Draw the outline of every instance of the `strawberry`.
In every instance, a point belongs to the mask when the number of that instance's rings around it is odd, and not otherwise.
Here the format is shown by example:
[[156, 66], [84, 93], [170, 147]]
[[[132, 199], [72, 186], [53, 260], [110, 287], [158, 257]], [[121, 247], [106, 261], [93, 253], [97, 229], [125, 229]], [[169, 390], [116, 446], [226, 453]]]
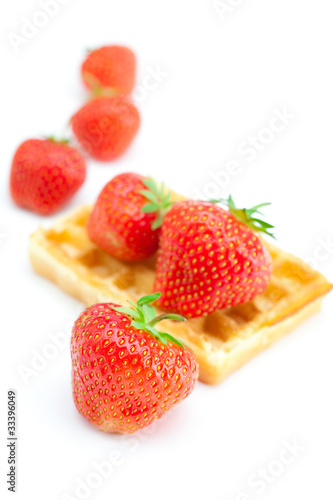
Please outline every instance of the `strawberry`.
[[160, 190], [154, 181], [135, 173], [123, 173], [113, 178], [103, 189], [99, 196], [87, 223], [88, 235], [98, 246], [111, 255], [119, 259], [127, 261], [137, 261], [147, 258], [157, 251], [161, 224], [164, 212], [170, 205], [170, 192], [164, 192], [163, 185]]
[[10, 188], [12, 197], [18, 205], [42, 215], [50, 215], [62, 208], [80, 187], [84, 182], [86, 174], [86, 165], [84, 159], [76, 150], [69, 146], [67, 140], [61, 140], [57, 141], [53, 138], [45, 139], [31, 139], [24, 142], [18, 148], [13, 159], [10, 180]]
[[73, 397], [77, 410], [86, 418], [101, 430], [109, 432], [132, 433], [152, 423], [175, 405], [183, 400], [192, 392], [198, 377], [198, 363], [193, 353], [169, 334], [158, 332], [155, 328], [156, 323], [167, 318], [178, 320], [185, 320], [180, 315], [168, 314], [156, 317], [155, 309], [149, 304], [158, 298], [160, 293], [140, 299], [136, 305], [132, 303], [133, 308], [124, 308], [112, 303], [97, 304], [87, 308], [76, 321], [72, 330], [71, 347]]
[[262, 293], [268, 285], [271, 275], [272, 259], [265, 246], [254, 231], [260, 231], [269, 234], [268, 229], [274, 227], [269, 224], [254, 217], [253, 216], [263, 204], [249, 209], [237, 209], [230, 196], [227, 202], [229, 212], [212, 202], [186, 201], [175, 204], [165, 216], [162, 227], [157, 263], [157, 269], [154, 289], [162, 292], [159, 303], [164, 309], [176, 311], [189, 318], [208, 315], [216, 310], [250, 301], [258, 294]]
[[74, 133], [78, 141], [90, 156], [98, 160], [105, 161], [112, 160], [122, 154], [128, 147], [134, 138], [140, 126], [140, 116], [136, 107], [132, 104], [128, 98], [120, 96], [111, 98], [103, 96], [90, 101], [84, 106], [73, 116], [71, 121]]
[[91, 89], [99, 87], [108, 89], [116, 95], [125, 95], [130, 94], [134, 86], [135, 81], [136, 59], [134, 53], [126, 47], [113, 45], [115, 46], [105, 46], [90, 52], [86, 58], [82, 65], [81, 72], [83, 80], [86, 86]]

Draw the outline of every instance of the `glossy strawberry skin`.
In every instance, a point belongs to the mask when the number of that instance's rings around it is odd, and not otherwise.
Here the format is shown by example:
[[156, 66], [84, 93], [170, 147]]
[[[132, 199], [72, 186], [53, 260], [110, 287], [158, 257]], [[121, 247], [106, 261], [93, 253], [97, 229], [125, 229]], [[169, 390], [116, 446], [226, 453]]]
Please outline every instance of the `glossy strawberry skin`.
[[82, 185], [86, 176], [86, 165], [83, 157], [73, 148], [63, 143], [50, 140], [31, 139], [22, 143], [17, 150], [13, 159], [10, 178], [10, 189], [13, 200], [20, 206], [42, 215], [50, 215], [62, 208]]
[[133, 89], [135, 81], [136, 61], [134, 53], [126, 47], [113, 45], [115, 46], [105, 46], [93, 51], [89, 53], [82, 65], [81, 71], [83, 80], [85, 84], [88, 88], [92, 88], [90, 80], [98, 82], [99, 86], [106, 88], [112, 88], [117, 95], [125, 95], [130, 94]]
[[109, 161], [114, 159], [124, 153], [131, 143], [138, 131], [140, 124], [140, 116], [136, 107], [132, 104], [128, 98], [120, 96], [115, 98], [105, 97], [101, 97], [91, 100], [76, 113], [72, 118], [72, 126], [74, 134], [81, 145], [91, 157], [101, 161]]
[[162, 227], [157, 263], [157, 269], [154, 289], [163, 292], [158, 302], [163, 309], [175, 311], [189, 318], [207, 315], [219, 309], [251, 301], [258, 294], [262, 293], [268, 285], [271, 275], [272, 258], [266, 248], [252, 230], [229, 213], [213, 203], [192, 201], [184, 201], [173, 206], [166, 215]]
[[87, 229], [89, 237], [101, 248], [112, 256], [125, 261], [139, 261], [147, 258], [157, 251], [159, 239], [160, 228], [153, 230], [152, 225], [157, 215], [153, 213], [143, 213], [141, 210], [148, 200], [138, 192], [146, 188], [142, 182], [143, 176], [133, 173], [124, 173], [115, 177], [105, 186], [100, 194], [88, 220]]
[[110, 308], [116, 304], [97, 304], [86, 309], [74, 324], [71, 341], [72, 375], [73, 396], [75, 404], [79, 412], [101, 430], [109, 432], [131, 433], [148, 425], [160, 417], [172, 407], [183, 400], [192, 392], [198, 377], [198, 364], [192, 352], [169, 342], [167, 346], [158, 341], [151, 335], [144, 331], [133, 328], [129, 317]]

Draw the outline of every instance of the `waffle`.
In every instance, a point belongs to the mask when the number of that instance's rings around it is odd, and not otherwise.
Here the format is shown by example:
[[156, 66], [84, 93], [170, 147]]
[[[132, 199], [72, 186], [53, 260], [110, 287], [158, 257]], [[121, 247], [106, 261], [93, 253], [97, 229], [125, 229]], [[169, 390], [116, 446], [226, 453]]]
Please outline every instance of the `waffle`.
[[[184, 323], [165, 320], [160, 324], [163, 330], [184, 341], [194, 352], [199, 362], [200, 372], [200, 380], [209, 384], [217, 384], [256, 355], [290, 331], [306, 318], [320, 309], [323, 296], [330, 291], [332, 287], [323, 276], [292, 255], [286, 253], [264, 241], [273, 259], [273, 272], [272, 279], [264, 294], [258, 296], [251, 302], [215, 312], [209, 316], [192, 319]], [[85, 226], [92, 207], [84, 206], [69, 216], [59, 221], [50, 229], [38, 229], [30, 238], [29, 252], [32, 265], [38, 273], [57, 284], [62, 289], [88, 306], [100, 302], [114, 302], [124, 305], [129, 300], [136, 301], [139, 297], [152, 293], [155, 271], [155, 257], [140, 263], [126, 263], [113, 258], [97, 247], [88, 237]], [[175, 194], [173, 199], [182, 199]]]

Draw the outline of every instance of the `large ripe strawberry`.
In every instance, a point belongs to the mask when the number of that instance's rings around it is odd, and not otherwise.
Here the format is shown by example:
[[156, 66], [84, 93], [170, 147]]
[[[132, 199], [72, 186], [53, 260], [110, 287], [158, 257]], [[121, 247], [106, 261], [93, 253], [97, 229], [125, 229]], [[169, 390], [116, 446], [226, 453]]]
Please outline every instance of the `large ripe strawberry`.
[[167, 317], [178, 320], [185, 320], [177, 315], [165, 315], [156, 317], [155, 309], [149, 304], [158, 298], [160, 293], [139, 300], [137, 305], [133, 304], [133, 309], [120, 307], [112, 303], [96, 304], [86, 309], [74, 324], [71, 341], [73, 398], [79, 412], [101, 430], [109, 432], [131, 433], [148, 425], [160, 417], [175, 405], [183, 400], [192, 392], [198, 377], [198, 364], [192, 352], [169, 334], [158, 332], [155, 328], [157, 322]]
[[227, 200], [229, 212], [212, 202], [186, 201], [174, 205], [166, 215], [162, 227], [154, 289], [163, 292], [159, 303], [164, 309], [176, 311], [189, 318], [210, 314], [216, 310], [250, 301], [258, 294], [262, 293], [268, 285], [271, 275], [271, 257], [265, 246], [254, 231], [268, 232], [271, 225], [253, 216], [263, 204], [250, 209], [237, 209], [231, 197]]
[[84, 106], [73, 116], [71, 121], [74, 133], [79, 142], [89, 155], [98, 160], [105, 161], [112, 160], [121, 155], [128, 147], [134, 138], [140, 126], [140, 116], [138, 110], [130, 101], [127, 97], [120, 96], [116, 97], [104, 97], [93, 99]]
[[90, 52], [86, 58], [82, 65], [81, 72], [83, 80], [86, 86], [93, 90], [99, 87], [110, 91], [117, 95], [125, 95], [130, 94], [134, 86], [135, 81], [136, 59], [134, 53], [126, 47], [114, 45], [115, 46], [105, 46]]
[[134, 173], [123, 173], [113, 178], [102, 190], [88, 220], [87, 229], [89, 237], [101, 248], [112, 256], [125, 261], [139, 261], [147, 258], [157, 251], [162, 220], [164, 212], [170, 205], [170, 192], [165, 192], [163, 186], [159, 189], [153, 180]]
[[13, 159], [10, 180], [10, 188], [12, 197], [18, 205], [42, 215], [48, 215], [52, 214], [64, 206], [84, 182], [86, 174], [86, 165], [82, 156], [74, 149], [68, 145], [68, 141], [64, 140], [57, 141], [51, 137], [47, 139], [31, 139], [24, 142], [18, 148]]

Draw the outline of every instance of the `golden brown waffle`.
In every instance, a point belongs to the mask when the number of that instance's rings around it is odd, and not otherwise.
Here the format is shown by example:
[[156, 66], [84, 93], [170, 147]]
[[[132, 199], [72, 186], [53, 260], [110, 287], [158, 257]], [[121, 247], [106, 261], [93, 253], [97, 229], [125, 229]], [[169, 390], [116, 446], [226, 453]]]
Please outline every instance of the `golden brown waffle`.
[[[191, 347], [198, 359], [200, 368], [200, 380], [210, 384], [219, 383], [227, 376], [288, 332], [310, 315], [320, 309], [322, 297], [333, 288], [322, 275], [313, 270], [299, 259], [282, 251], [274, 246], [265, 242], [273, 258], [273, 276], [270, 284], [264, 294], [256, 297], [252, 302], [218, 311], [206, 317], [192, 319], [182, 323], [166, 320], [161, 324], [161, 328], [182, 340]], [[47, 230], [40, 228], [31, 236], [29, 249], [31, 262], [37, 272], [55, 283], [65, 291], [87, 305], [99, 302], [115, 302], [119, 304], [125, 304], [127, 300], [135, 300], [152, 292], [155, 272], [155, 257], [141, 263], [128, 264], [113, 258], [97, 247], [89, 240], [85, 226], [92, 207], [86, 206], [79, 209], [71, 215], [57, 222], [52, 228]], [[181, 199], [176, 194], [174, 199]]]

